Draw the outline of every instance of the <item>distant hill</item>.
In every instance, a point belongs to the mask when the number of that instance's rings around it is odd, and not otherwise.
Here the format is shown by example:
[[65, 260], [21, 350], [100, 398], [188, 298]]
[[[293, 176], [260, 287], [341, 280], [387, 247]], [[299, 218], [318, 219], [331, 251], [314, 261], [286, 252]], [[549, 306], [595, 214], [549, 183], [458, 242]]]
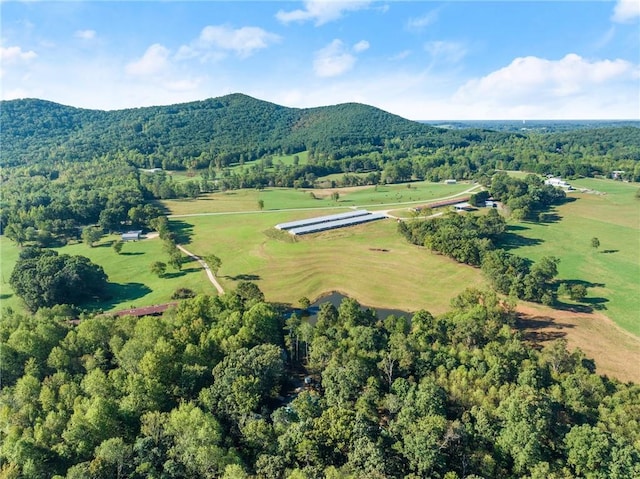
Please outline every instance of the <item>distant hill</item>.
[[365, 151], [384, 145], [389, 140], [412, 137], [436, 143], [442, 143], [440, 136], [452, 133], [422, 123], [411, 121], [370, 106], [354, 103], [306, 109], [288, 108], [240, 94], [232, 94], [222, 97], [181, 104], [110, 111], [105, 111], [76, 108], [38, 99], [25, 99], [0, 102], [0, 115], [2, 148], [0, 158], [4, 166], [55, 160], [84, 161], [105, 155], [118, 153], [133, 157], [138, 155], [171, 163], [167, 167], [186, 166], [195, 162], [202, 167], [214, 160], [225, 164], [242, 159], [249, 160], [258, 158], [267, 153], [291, 153], [307, 150], [330, 154], [343, 148], [358, 146]]

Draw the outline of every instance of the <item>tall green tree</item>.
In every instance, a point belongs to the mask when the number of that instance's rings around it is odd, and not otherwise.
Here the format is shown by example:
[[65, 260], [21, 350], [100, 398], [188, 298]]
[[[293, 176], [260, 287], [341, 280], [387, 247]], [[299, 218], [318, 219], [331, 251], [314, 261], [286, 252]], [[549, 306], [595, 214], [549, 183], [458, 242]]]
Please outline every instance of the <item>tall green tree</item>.
[[88, 258], [81, 256], [60, 255], [56, 252], [51, 250], [40, 250], [36, 248], [29, 248], [22, 252], [14, 268], [9, 281], [16, 294], [21, 297], [29, 309], [34, 311], [43, 306], [52, 306], [58, 304], [80, 304], [87, 301], [103, 297], [106, 292], [107, 278], [102, 267], [91, 262]]

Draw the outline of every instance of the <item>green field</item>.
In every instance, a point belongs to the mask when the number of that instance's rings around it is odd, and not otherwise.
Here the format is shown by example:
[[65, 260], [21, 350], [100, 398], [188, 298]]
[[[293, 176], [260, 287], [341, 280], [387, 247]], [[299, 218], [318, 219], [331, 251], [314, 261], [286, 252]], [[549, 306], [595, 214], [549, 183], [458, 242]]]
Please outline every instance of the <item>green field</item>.
[[[447, 185], [422, 182], [399, 185], [318, 190], [286, 189], [242, 190], [211, 194], [197, 200], [177, 200], [161, 202], [172, 215], [170, 226], [180, 233], [182, 243], [196, 254], [216, 254], [221, 258], [220, 281], [225, 289], [233, 288], [238, 280], [255, 280], [270, 301], [294, 303], [303, 295], [312, 299], [332, 290], [344, 292], [369, 305], [410, 310], [425, 308], [435, 312], [447, 310], [450, 298], [467, 286], [485, 284], [478, 271], [409, 244], [397, 234], [395, 223], [391, 220], [301, 237], [294, 242], [286, 234], [279, 240], [272, 233], [276, 223], [343, 211], [347, 208], [389, 209], [401, 214], [406, 207], [462, 193], [472, 186], [468, 184]], [[542, 224], [525, 222], [511, 224], [510, 251], [535, 261], [547, 254], [560, 257], [559, 279], [582, 282], [588, 286], [587, 304], [599, 308], [625, 330], [640, 337], [640, 200], [635, 198], [637, 185], [611, 181], [586, 179], [571, 183], [577, 188], [585, 188], [591, 191], [569, 193], [574, 200], [556, 208], [554, 221]], [[111, 281], [114, 300], [97, 306], [106, 309], [118, 309], [166, 302], [177, 287], [187, 287], [197, 292], [214, 292], [200, 267], [194, 262], [186, 263], [183, 272], [170, 271], [166, 278], [157, 278], [148, 271], [153, 261], [166, 259], [158, 239], [126, 244], [122, 255], [117, 255], [109, 246], [112, 236], [94, 249], [80, 243], [59, 250], [71, 254], [82, 254], [104, 267]], [[9, 240], [1, 237], [2, 304], [19, 308], [19, 301], [12, 293], [7, 282], [19, 251]], [[591, 246], [591, 237], [598, 237], [602, 246], [597, 250]], [[330, 198], [334, 190], [341, 195], [337, 202]], [[264, 211], [258, 211], [258, 200], [264, 201]]]
[[[188, 261], [183, 266], [182, 271], [177, 271], [169, 267], [164, 277], [160, 278], [150, 273], [150, 265], [155, 261], [167, 261], [167, 254], [162, 251], [162, 243], [158, 238], [125, 243], [120, 256], [110, 246], [116, 236], [105, 237], [97, 246], [92, 248], [82, 243], [70, 245], [55, 249], [62, 254], [79, 255], [87, 256], [93, 262], [102, 266], [109, 279], [109, 293], [113, 299], [99, 304], [92, 304], [90, 309], [117, 310], [168, 302], [173, 292], [182, 287], [191, 289], [197, 293], [217, 294], [215, 290], [207, 278], [200, 265], [194, 261]], [[20, 299], [14, 295], [8, 283], [11, 272], [19, 253], [18, 248], [5, 237], [0, 237], [0, 245], [2, 249], [2, 260], [1, 265], [2, 277], [1, 290], [3, 307], [8, 306], [19, 309], [23, 308]]]
[[444, 312], [449, 306], [450, 299], [467, 286], [485, 284], [479, 271], [407, 243], [396, 231], [397, 226], [393, 219], [301, 237], [294, 241], [275, 239], [268, 233], [276, 223], [302, 218], [299, 212], [282, 212], [275, 214], [254, 214], [239, 216], [199, 216], [180, 220], [193, 227], [189, 247], [196, 255], [214, 253], [222, 259], [222, 266], [218, 275], [223, 288], [233, 288], [237, 281], [247, 279], [255, 281], [270, 301], [296, 304], [298, 299], [304, 296], [313, 299], [331, 291], [340, 291], [367, 305], [407, 310], [428, 309], [434, 313]]
[[[639, 185], [606, 180], [585, 179], [570, 182], [574, 187], [592, 190], [588, 193], [572, 192], [568, 196], [576, 199], [556, 208], [557, 221], [544, 224], [520, 222], [514, 232], [525, 238], [512, 252], [536, 260], [543, 256], [554, 255], [561, 259], [559, 266], [559, 279], [585, 282], [588, 287], [587, 304], [605, 308], [601, 311], [626, 330], [640, 337], [640, 200], [635, 197]], [[600, 240], [600, 247], [596, 250], [590, 245], [593, 236]]]
[[[327, 189], [309, 189], [269, 188], [262, 190], [236, 190], [205, 195], [198, 199], [167, 200], [160, 203], [172, 215], [232, 212], [252, 212], [259, 210], [258, 201], [264, 201], [264, 211], [277, 211], [298, 208], [326, 209], [363, 207], [374, 209], [394, 208], [419, 204], [459, 194], [475, 186], [465, 183], [447, 185], [441, 183], [417, 182], [416, 183], [379, 186], [370, 186]], [[333, 192], [337, 192], [340, 196], [337, 202], [330, 198]]]
[[[296, 154], [286, 155], [272, 155], [272, 167], [265, 167], [265, 171], [274, 171], [277, 166], [290, 166], [294, 164], [294, 157], [298, 155], [299, 164], [304, 166], [308, 161], [308, 152], [304, 151]], [[166, 172], [177, 182], [182, 182], [190, 180], [199, 180], [201, 170], [194, 170], [190, 171], [180, 170], [170, 170]], [[246, 168], [254, 167], [262, 164], [264, 160], [260, 159], [254, 161], [246, 162], [243, 164], [235, 163], [224, 169], [233, 172]]]

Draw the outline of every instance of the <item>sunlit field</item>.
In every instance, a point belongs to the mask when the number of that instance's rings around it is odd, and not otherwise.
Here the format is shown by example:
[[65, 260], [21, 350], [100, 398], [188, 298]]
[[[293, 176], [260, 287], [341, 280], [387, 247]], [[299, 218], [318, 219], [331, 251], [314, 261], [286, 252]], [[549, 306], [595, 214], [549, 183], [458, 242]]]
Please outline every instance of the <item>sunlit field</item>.
[[[263, 190], [236, 190], [205, 195], [198, 199], [168, 200], [160, 202], [171, 215], [199, 214], [206, 213], [235, 212], [260, 211], [261, 200], [264, 212], [298, 208], [341, 209], [360, 207], [375, 209], [386, 209], [415, 205], [460, 194], [476, 186], [468, 183], [448, 185], [442, 183], [416, 182], [404, 184], [323, 189], [268, 188]], [[339, 195], [337, 202], [332, 196], [333, 192]]]
[[[584, 282], [588, 289], [587, 304], [598, 308], [625, 330], [640, 337], [640, 200], [635, 197], [638, 185], [604, 180], [585, 179], [569, 182], [576, 187], [590, 189], [589, 193], [569, 192], [568, 197], [576, 199], [557, 208], [554, 212], [558, 216], [552, 223], [518, 223], [516, 233], [528, 240], [517, 246], [512, 252], [536, 260], [543, 256], [553, 255], [560, 258], [559, 279]], [[592, 237], [598, 237], [600, 244], [599, 248], [592, 248], [591, 243]]]

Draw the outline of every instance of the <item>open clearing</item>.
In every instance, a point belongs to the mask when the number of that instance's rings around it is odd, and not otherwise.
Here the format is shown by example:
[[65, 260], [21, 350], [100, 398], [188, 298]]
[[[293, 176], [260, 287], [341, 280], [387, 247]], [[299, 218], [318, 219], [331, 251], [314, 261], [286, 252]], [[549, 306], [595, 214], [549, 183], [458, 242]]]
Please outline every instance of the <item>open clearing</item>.
[[192, 232], [188, 249], [199, 255], [215, 254], [223, 260], [218, 277], [224, 289], [232, 289], [236, 281], [248, 279], [256, 282], [269, 301], [296, 304], [298, 299], [304, 296], [312, 300], [330, 291], [340, 291], [367, 305], [412, 311], [423, 308], [437, 314], [447, 310], [451, 298], [470, 285], [481, 286], [485, 283], [479, 271], [407, 243], [397, 232], [396, 221], [388, 220], [310, 235], [293, 240], [283, 233], [285, 239], [275, 239], [266, 233], [277, 223], [303, 218], [300, 212], [284, 212], [275, 214], [258, 214], [238, 216], [202, 216], [180, 219]]
[[[173, 216], [170, 225], [190, 251], [198, 255], [216, 254], [223, 261], [217, 278], [225, 289], [231, 289], [241, 280], [255, 280], [269, 301], [294, 304], [303, 296], [313, 300], [330, 291], [339, 291], [369, 306], [414, 311], [424, 308], [436, 314], [449, 310], [449, 300], [466, 287], [486, 285], [479, 271], [407, 243], [397, 232], [396, 221], [389, 220], [311, 235], [294, 240], [285, 233], [279, 237], [273, 234], [275, 224], [324, 214], [344, 212], [347, 208], [360, 207], [401, 210], [408, 207], [468, 191], [472, 184], [449, 185], [413, 182], [410, 189], [405, 185], [314, 190], [274, 189], [233, 191], [208, 195], [200, 200], [179, 200], [161, 202]], [[590, 357], [595, 358], [599, 374], [640, 382], [640, 203], [634, 196], [638, 186], [618, 182], [586, 179], [570, 183], [593, 191], [588, 193], [570, 193], [577, 199], [554, 209], [552, 221], [545, 223], [512, 223], [506, 247], [513, 253], [536, 260], [545, 255], [560, 256], [559, 279], [583, 283], [588, 287], [588, 296], [582, 304], [568, 302], [565, 310], [552, 310], [538, 305], [522, 304], [517, 308], [523, 315], [520, 324], [528, 338], [539, 343], [565, 336], [570, 348], [579, 347]], [[64, 247], [60, 252], [85, 255], [103, 267], [114, 284], [112, 294], [120, 299], [98, 306], [112, 310], [167, 302], [177, 287], [186, 287], [198, 292], [216, 294], [202, 268], [195, 262], [186, 263], [182, 272], [170, 271], [164, 279], [150, 274], [149, 265], [154, 261], [166, 259], [159, 239], [125, 244], [122, 256], [108, 247], [114, 236], [106, 237], [96, 249], [80, 244]], [[2, 280], [1, 299], [4, 306], [19, 307], [19, 302], [7, 284], [19, 249], [5, 238], [0, 236]], [[591, 246], [591, 237], [598, 237], [601, 245], [598, 251]], [[586, 307], [600, 308], [591, 313], [570, 311]], [[333, 190], [341, 194], [338, 203], [330, 198]], [[258, 200], [264, 200], [264, 211], [258, 211]]]
[[567, 340], [569, 351], [579, 347], [587, 357], [596, 359], [596, 373], [619, 379], [624, 382], [631, 381], [640, 384], [640, 339], [622, 330], [603, 314], [599, 312], [588, 314], [575, 313], [568, 311], [555, 310], [531, 303], [520, 303], [516, 309], [521, 315], [518, 324], [519, 329], [523, 331], [525, 339], [534, 343], [544, 345], [556, 339], [563, 338]]
[[[102, 266], [109, 279], [109, 293], [113, 299], [104, 302], [90, 305], [92, 310], [118, 310], [169, 302], [174, 291], [179, 288], [188, 288], [197, 293], [216, 294], [203, 269], [195, 260], [186, 260], [181, 271], [177, 271], [169, 267], [164, 277], [160, 278], [150, 272], [150, 265], [156, 261], [168, 262], [168, 256], [162, 249], [162, 242], [157, 238], [125, 243], [119, 256], [111, 247], [112, 241], [118, 237], [114, 235], [103, 238], [93, 249], [82, 242], [55, 249], [61, 254], [80, 255], [88, 257], [91, 261]], [[3, 236], [0, 240], [2, 255], [1, 268], [2, 276], [1, 291], [2, 307], [10, 306], [15, 309], [23, 309], [22, 302], [13, 292], [8, 282], [20, 250], [9, 240]]]
[[[544, 256], [552, 255], [560, 258], [558, 279], [585, 284], [588, 289], [588, 296], [582, 305], [599, 310], [624, 329], [640, 338], [640, 200], [634, 197], [639, 186], [626, 183], [602, 180], [585, 179], [571, 182], [576, 188], [586, 188], [600, 193], [568, 193], [576, 199], [556, 208], [554, 221], [547, 223], [534, 223], [524, 222], [513, 226], [511, 231], [519, 236], [509, 247], [513, 253], [530, 258], [535, 261]], [[597, 237], [601, 245], [597, 250], [590, 245], [592, 237]]]
[[[298, 208], [326, 209], [368, 207], [372, 209], [385, 207], [387, 205], [401, 205], [418, 204], [461, 193], [474, 186], [468, 183], [446, 185], [441, 183], [417, 182], [413, 183], [378, 186], [369, 186], [327, 189], [268, 188], [263, 190], [247, 189], [207, 194], [198, 199], [168, 200], [159, 203], [172, 215], [180, 215], [231, 212], [253, 212], [259, 209], [259, 200], [264, 201], [264, 212]], [[340, 198], [337, 202], [331, 199], [332, 192], [337, 192]]]

